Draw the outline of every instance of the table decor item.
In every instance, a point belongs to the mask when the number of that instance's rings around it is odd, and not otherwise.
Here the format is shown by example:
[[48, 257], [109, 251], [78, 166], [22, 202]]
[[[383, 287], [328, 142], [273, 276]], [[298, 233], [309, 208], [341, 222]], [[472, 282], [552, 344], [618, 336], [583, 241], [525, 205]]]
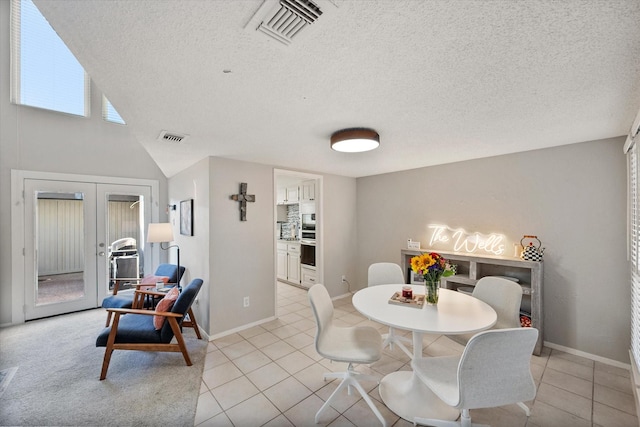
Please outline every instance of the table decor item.
[[408, 239], [407, 244], [407, 248], [410, 249], [420, 250], [420, 246], [421, 244], [420, 242], [412, 241], [412, 239]]
[[407, 298], [412, 298], [412, 290], [411, 286], [406, 285], [408, 286], [403, 286], [402, 291], [402, 297]]
[[426, 305], [433, 305], [438, 304], [440, 278], [452, 276], [454, 273], [446, 259], [439, 254], [434, 252], [429, 252], [411, 258], [411, 267], [414, 272], [423, 276], [425, 281], [425, 297]]
[[422, 308], [424, 304], [424, 300], [425, 296], [420, 294], [414, 294], [410, 297], [404, 297], [401, 292], [395, 292], [389, 300], [388, 303], [391, 304], [400, 305], [408, 307], [418, 308]]
[[[520, 256], [521, 259], [527, 261], [543, 261], [543, 253], [545, 249], [541, 247], [542, 245], [540, 241], [537, 236], [531, 235], [524, 235], [520, 242], [522, 249]], [[524, 243], [525, 240], [530, 240], [527, 246]], [[538, 244], [534, 244], [533, 240], [536, 240]]]

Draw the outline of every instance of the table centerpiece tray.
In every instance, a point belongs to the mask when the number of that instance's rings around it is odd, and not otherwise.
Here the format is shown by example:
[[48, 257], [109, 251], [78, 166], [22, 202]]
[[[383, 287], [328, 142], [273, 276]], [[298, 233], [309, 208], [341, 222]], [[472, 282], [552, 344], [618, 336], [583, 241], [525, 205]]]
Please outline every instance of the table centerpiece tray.
[[402, 292], [395, 292], [392, 296], [388, 301], [389, 304], [399, 305], [416, 308], [422, 308], [424, 304], [425, 295], [421, 294], [414, 294], [411, 298], [407, 298], [402, 296]]

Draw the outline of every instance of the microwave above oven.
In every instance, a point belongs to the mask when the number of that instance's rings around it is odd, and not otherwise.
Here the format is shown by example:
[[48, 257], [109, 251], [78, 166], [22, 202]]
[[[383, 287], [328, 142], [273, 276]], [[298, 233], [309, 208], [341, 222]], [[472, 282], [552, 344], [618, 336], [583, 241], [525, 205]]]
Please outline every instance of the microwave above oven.
[[302, 214], [302, 230], [315, 230], [316, 226], [316, 215], [314, 214]]

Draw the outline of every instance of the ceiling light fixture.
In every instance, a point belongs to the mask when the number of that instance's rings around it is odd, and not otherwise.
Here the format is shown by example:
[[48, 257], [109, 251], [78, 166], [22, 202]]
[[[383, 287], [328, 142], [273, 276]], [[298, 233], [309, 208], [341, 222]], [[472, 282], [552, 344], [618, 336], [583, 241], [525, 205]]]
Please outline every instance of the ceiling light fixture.
[[343, 152], [362, 152], [372, 150], [379, 146], [379, 134], [374, 130], [366, 128], [351, 128], [337, 131], [331, 135], [331, 148], [336, 151]]

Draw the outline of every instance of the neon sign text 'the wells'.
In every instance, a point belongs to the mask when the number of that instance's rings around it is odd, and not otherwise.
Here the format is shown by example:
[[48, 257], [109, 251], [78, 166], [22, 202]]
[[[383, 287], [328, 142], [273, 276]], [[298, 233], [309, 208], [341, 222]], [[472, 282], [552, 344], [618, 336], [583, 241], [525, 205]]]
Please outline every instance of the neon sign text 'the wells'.
[[503, 255], [505, 251], [505, 236], [500, 234], [489, 234], [487, 235], [476, 232], [470, 233], [463, 229], [452, 229], [445, 225], [432, 224], [427, 227], [432, 230], [429, 245], [431, 247], [453, 246], [452, 248], [455, 252], [478, 253], [487, 253], [493, 255]]

